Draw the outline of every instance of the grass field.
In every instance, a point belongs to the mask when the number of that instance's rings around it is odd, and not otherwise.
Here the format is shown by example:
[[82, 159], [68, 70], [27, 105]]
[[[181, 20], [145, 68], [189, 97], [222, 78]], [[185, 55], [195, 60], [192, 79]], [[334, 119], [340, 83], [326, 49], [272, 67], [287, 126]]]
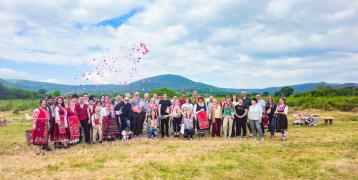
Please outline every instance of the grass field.
[[234, 139], [230, 140], [215, 138], [204, 138], [188, 141], [173, 138], [151, 141], [145, 140], [106, 142], [101, 145], [78, 145], [69, 149], [50, 152], [43, 156], [36, 156], [34, 148], [25, 145], [24, 131], [30, 128], [31, 122], [23, 120], [23, 110], [17, 116], [10, 111], [0, 112], [0, 118], [4, 118], [10, 121], [8, 125], [0, 128], [0, 179], [107, 179], [225, 179], [354, 179], [358, 179], [358, 114], [353, 112], [327, 111], [310, 109], [306, 112], [319, 113], [324, 116], [331, 115], [335, 117], [334, 125], [330, 126], [322, 125], [318, 127], [289, 127], [289, 142], [280, 142], [278, 137], [273, 140], [267, 139], [263, 142], [255, 143], [250, 139], [244, 140]]

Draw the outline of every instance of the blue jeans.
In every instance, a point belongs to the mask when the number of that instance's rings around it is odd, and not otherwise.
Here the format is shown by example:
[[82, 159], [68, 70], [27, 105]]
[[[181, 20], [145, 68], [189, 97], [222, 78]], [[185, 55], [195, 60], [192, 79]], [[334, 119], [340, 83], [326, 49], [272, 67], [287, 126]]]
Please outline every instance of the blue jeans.
[[269, 116], [269, 126], [270, 134], [273, 135], [275, 134], [276, 118], [275, 116]]
[[121, 126], [121, 131], [125, 130], [128, 126], [129, 130], [131, 128], [130, 123], [130, 119], [127, 117], [123, 116], [119, 117], [121, 118], [121, 124], [120, 128]]
[[157, 129], [153, 128], [152, 127], [152, 126], [148, 124], [146, 128], [148, 138], [152, 138], [157, 136], [158, 134], [158, 133]]

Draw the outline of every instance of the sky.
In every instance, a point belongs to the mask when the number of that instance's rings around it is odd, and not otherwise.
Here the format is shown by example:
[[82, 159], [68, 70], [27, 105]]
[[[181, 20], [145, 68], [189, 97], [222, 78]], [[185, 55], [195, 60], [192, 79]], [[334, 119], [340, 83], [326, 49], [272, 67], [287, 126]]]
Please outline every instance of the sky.
[[[184, 76], [190, 79], [221, 87], [232, 88], [259, 88], [313, 82], [343, 83], [347, 82], [358, 83], [358, 0], [352, 0], [225, 0], [183, 0], [179, 1], [165, 0], [78, 0], [62, 0], [54, 1], [32, 0], [0, 0], [0, 78], [23, 79], [66, 84], [98, 84], [117, 83], [125, 80], [129, 82], [161, 74], [175, 74]], [[95, 82], [76, 77], [84, 72], [93, 70], [92, 59], [109, 53], [120, 52], [137, 43], [145, 43], [150, 52], [136, 66], [136, 70], [130, 77], [126, 74], [117, 75], [109, 73]]]

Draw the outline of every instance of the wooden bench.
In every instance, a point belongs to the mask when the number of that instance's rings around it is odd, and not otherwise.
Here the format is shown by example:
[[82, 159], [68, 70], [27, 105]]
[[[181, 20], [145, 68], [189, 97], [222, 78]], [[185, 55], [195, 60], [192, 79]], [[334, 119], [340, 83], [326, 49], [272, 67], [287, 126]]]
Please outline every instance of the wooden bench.
[[333, 117], [327, 116], [325, 119], [324, 117], [325, 125], [332, 125], [333, 123]]

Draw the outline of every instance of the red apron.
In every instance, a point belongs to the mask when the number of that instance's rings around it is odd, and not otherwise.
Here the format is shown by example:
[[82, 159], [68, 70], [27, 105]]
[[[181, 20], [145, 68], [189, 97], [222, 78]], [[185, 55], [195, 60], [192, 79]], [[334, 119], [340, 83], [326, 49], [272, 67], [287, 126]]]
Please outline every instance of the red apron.
[[198, 122], [200, 130], [201, 129], [208, 129], [209, 127], [208, 119], [207, 114], [207, 112], [203, 111], [201, 112], [199, 112], [197, 116], [198, 118]]

